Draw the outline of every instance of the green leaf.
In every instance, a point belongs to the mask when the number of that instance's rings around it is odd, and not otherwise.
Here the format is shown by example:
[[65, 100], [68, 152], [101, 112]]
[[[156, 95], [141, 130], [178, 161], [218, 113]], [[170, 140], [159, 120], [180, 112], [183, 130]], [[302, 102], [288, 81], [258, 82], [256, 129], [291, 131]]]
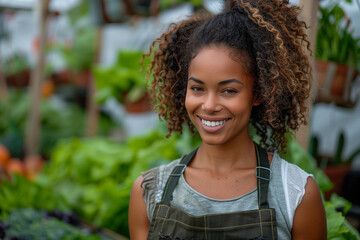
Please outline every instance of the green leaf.
[[356, 240], [360, 239], [358, 234], [353, 228], [349, 227], [349, 225], [345, 219], [340, 212], [336, 211], [336, 209], [334, 205], [330, 202], [324, 202], [327, 220], [327, 239], [337, 239], [352, 240]]
[[[125, 100], [121, 96], [125, 93], [127, 94], [127, 98], [125, 102], [133, 102], [141, 98], [145, 93], [147, 80], [146, 79], [146, 70], [140, 71], [141, 67], [141, 62], [143, 58], [143, 52], [139, 51], [131, 50], [122, 50], [118, 52], [118, 57], [115, 64], [110, 67], [105, 68], [99, 66], [94, 68], [94, 74], [97, 87], [100, 92], [103, 89], [107, 89], [105, 93], [101, 94], [98, 98], [102, 102], [106, 100], [111, 97], [115, 97], [117, 99], [121, 102]], [[146, 68], [150, 63], [150, 59], [145, 58], [143, 63], [143, 67]]]
[[316, 44], [316, 58], [325, 61], [330, 61], [345, 65], [353, 65], [358, 67], [358, 53], [360, 49], [359, 38], [354, 35], [353, 30], [351, 30], [351, 22], [345, 19], [345, 13], [338, 1], [331, 1], [325, 6], [320, 6], [319, 11], [320, 15], [318, 19], [318, 30]]
[[125, 102], [129, 103], [138, 101], [139, 100], [145, 95], [145, 89], [141, 86], [136, 86], [133, 88], [127, 93]]
[[345, 216], [351, 208], [352, 206], [351, 202], [347, 201], [345, 198], [341, 197], [340, 196], [336, 194], [332, 194], [330, 200], [330, 201], [336, 209], [343, 209], [342, 211]]

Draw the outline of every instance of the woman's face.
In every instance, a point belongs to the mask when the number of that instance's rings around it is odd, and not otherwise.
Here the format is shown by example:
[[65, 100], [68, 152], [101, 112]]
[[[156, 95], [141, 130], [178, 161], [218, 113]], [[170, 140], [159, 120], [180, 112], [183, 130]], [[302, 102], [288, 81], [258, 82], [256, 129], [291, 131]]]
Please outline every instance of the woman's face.
[[[248, 56], [240, 56], [234, 55], [234, 52], [240, 52], [224, 46], [204, 47], [190, 63], [188, 74], [188, 80], [185, 104], [188, 114], [190, 118], [200, 134], [204, 143], [212, 145], [225, 144], [231, 141], [241, 141], [244, 137], [248, 137], [248, 123], [250, 118], [252, 107], [259, 104], [253, 95], [253, 77], [246, 73], [241, 62], [245, 59], [249, 59]], [[230, 55], [235, 57], [229, 57]]]

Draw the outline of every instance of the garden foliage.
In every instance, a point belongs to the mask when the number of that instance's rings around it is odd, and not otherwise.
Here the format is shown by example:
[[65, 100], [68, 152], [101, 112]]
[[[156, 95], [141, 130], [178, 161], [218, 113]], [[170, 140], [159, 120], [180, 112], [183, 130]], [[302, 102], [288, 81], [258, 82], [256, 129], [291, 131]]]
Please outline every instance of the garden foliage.
[[[85, 139], [76, 138], [59, 142], [51, 155], [51, 160], [43, 172], [37, 179], [37, 183], [30, 183], [39, 187], [35, 194], [42, 190], [52, 192], [61, 197], [55, 199], [63, 199], [63, 205], [74, 211], [83, 219], [94, 224], [99, 227], [107, 228], [128, 237], [128, 207], [131, 188], [133, 182], [143, 171], [178, 158], [182, 155], [187, 153], [199, 145], [201, 139], [197, 136], [192, 136], [186, 129], [182, 135], [175, 134], [167, 140], [164, 136], [167, 134], [162, 126], [145, 135], [131, 138], [122, 143], [116, 142], [101, 138]], [[358, 233], [348, 223], [339, 211], [335, 210], [340, 207], [349, 210], [349, 204], [345, 199], [335, 197], [329, 202], [325, 202], [328, 225], [328, 239], [360, 239]], [[322, 191], [331, 189], [331, 183], [324, 173], [317, 168], [315, 161], [295, 140], [294, 135], [288, 134], [288, 152], [281, 156], [298, 165], [308, 172], [313, 174]], [[18, 203], [18, 200], [14, 200], [13, 208], [32, 206], [40, 207], [31, 201], [28, 206], [23, 202]], [[20, 195], [24, 193], [28, 194], [24, 188], [10, 193]], [[10, 191], [9, 185], [0, 188], [4, 191]], [[55, 200], [51, 197], [47, 197], [49, 203]], [[7, 208], [7, 212], [11, 208], [10, 202]], [[56, 203], [51, 208], [57, 208]]]

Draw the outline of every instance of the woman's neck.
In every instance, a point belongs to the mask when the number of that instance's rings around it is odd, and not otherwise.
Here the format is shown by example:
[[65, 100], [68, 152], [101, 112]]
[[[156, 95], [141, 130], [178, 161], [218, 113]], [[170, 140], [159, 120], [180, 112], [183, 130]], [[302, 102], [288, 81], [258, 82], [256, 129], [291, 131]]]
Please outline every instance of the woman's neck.
[[256, 157], [254, 144], [250, 137], [249, 137], [239, 142], [239, 141], [226, 144], [218, 145], [210, 145], [203, 142], [200, 146], [197, 152], [195, 157], [191, 163], [191, 167], [208, 168], [212, 171], [222, 173], [230, 172], [234, 169], [243, 168], [256, 168]]

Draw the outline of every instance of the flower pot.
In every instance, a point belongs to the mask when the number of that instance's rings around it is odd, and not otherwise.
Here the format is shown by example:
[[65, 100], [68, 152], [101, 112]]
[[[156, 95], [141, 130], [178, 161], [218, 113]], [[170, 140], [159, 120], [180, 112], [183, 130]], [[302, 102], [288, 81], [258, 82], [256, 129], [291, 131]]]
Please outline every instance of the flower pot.
[[59, 85], [68, 84], [70, 82], [71, 82], [72, 73], [71, 72], [69, 69], [64, 69], [56, 73], [52, 73], [54, 74], [50, 77], [53, 79], [55, 85]]
[[[148, 93], [145, 93], [143, 97], [142, 97], [138, 100], [134, 102], [124, 102], [124, 105], [126, 112], [131, 113], [140, 113], [145, 112], [152, 111], [151, 103], [150, 98]], [[126, 93], [125, 93], [123, 94], [122, 95], [122, 99], [126, 99]]]
[[337, 64], [333, 62], [327, 62], [316, 60], [315, 64], [316, 68], [316, 72], [318, 92], [317, 99], [318, 101], [327, 102], [334, 102], [338, 103], [345, 102], [343, 103], [350, 102], [350, 95], [351, 85], [355, 79], [358, 73], [356, 69], [353, 67]]
[[332, 193], [340, 194], [342, 192], [341, 191], [345, 177], [350, 170], [351, 168], [351, 164], [349, 163], [350, 164], [336, 165], [331, 165], [327, 166], [324, 170], [325, 174], [329, 177], [330, 180], [334, 185], [332, 189], [324, 193], [326, 201], [327, 200], [329, 200]]
[[26, 69], [28, 70], [24, 70], [15, 74], [9, 75], [5, 77], [7, 82], [7, 85], [11, 87], [20, 88], [29, 86], [30, 80], [30, 74], [31, 76], [30, 70]]
[[72, 80], [75, 86], [81, 88], [86, 89], [90, 81], [90, 78], [91, 74], [89, 69], [88, 69], [77, 72], [73, 72], [72, 75]]

